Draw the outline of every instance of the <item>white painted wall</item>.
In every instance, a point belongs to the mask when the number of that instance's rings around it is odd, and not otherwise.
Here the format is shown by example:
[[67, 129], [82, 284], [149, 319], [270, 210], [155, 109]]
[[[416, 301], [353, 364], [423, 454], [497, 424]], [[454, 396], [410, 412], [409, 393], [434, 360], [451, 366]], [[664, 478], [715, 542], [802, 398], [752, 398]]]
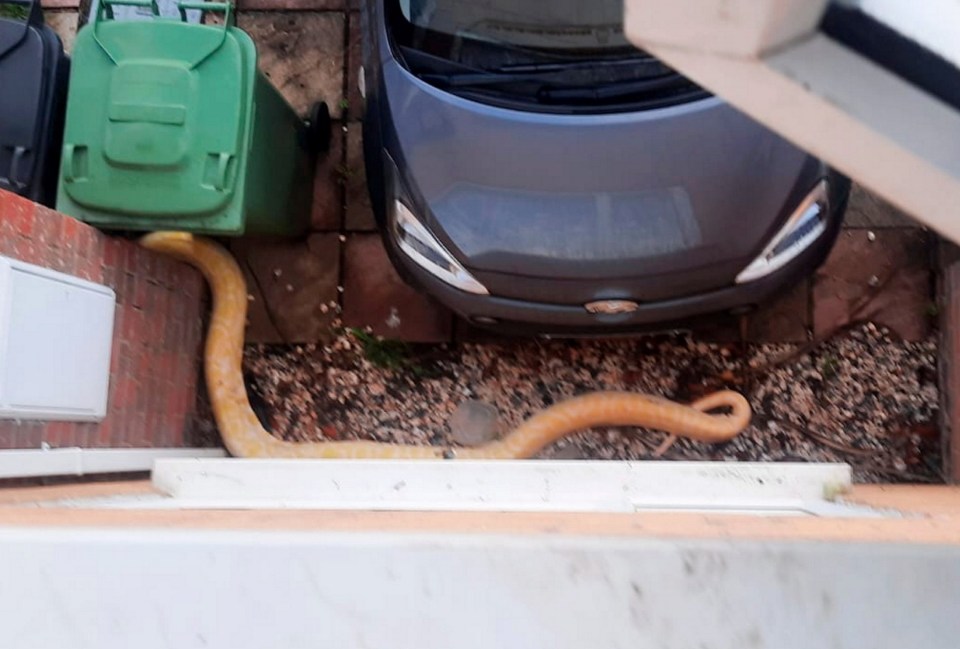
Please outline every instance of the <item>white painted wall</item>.
[[895, 29], [904, 36], [922, 43], [925, 47], [960, 67], [960, 0], [849, 0], [847, 4], [855, 5], [878, 20]]
[[454, 649], [712, 648], [954, 649], [960, 634], [960, 548], [865, 544], [684, 541], [590, 537], [444, 535], [202, 531], [35, 529], [0, 529], [0, 646], [21, 649], [285, 648]]

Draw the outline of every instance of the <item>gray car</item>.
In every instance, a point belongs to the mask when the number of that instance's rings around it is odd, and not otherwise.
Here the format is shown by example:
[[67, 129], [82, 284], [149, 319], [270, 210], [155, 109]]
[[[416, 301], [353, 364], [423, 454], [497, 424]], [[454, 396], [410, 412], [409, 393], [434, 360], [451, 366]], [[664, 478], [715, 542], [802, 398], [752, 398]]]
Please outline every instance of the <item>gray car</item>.
[[744, 313], [788, 287], [823, 262], [837, 235], [850, 184], [845, 178], [627, 42], [622, 32], [622, 0], [371, 0], [364, 7], [364, 64], [360, 81], [365, 98], [364, 149], [373, 206], [392, 260], [405, 278], [476, 325], [510, 331], [558, 335], [609, 334], [683, 326], [686, 320], [710, 313]]

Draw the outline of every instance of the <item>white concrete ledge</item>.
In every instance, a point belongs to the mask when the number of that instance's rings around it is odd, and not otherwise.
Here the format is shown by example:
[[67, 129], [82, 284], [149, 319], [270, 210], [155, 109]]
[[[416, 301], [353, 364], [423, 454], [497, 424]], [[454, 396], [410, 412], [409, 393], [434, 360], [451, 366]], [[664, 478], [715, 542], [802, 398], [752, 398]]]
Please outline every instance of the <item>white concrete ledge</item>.
[[642, 510], [698, 510], [796, 514], [823, 512], [830, 508], [829, 496], [847, 489], [851, 483], [850, 466], [840, 464], [685, 462], [544, 461], [376, 461], [193, 459], [157, 461], [153, 474], [153, 486], [173, 499], [175, 506], [183, 508], [278, 508], [436, 511], [561, 511], [632, 512]]

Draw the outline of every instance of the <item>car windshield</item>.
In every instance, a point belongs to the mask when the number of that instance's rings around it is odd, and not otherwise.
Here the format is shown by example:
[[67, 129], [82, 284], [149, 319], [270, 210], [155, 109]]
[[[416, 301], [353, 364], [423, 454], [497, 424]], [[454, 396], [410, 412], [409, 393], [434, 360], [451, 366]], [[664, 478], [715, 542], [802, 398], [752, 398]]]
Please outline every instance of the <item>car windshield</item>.
[[386, 0], [392, 37], [402, 63], [422, 80], [465, 97], [509, 107], [537, 105], [536, 110], [560, 112], [651, 109], [696, 100], [706, 95], [701, 89], [648, 54], [632, 46], [623, 35], [623, 0]]
[[447, 38], [452, 47], [457, 47], [464, 39], [548, 54], [583, 55], [621, 55], [636, 51], [623, 35], [623, 0], [477, 0], [397, 0], [403, 19], [415, 30], [432, 32], [434, 37]]

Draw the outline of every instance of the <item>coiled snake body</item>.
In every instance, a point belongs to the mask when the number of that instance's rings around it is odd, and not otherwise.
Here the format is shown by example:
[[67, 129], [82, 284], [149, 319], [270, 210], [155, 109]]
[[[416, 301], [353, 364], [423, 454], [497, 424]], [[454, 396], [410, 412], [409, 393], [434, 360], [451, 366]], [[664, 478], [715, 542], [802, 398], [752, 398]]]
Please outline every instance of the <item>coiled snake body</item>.
[[[183, 232], [158, 232], [144, 236], [140, 242], [149, 249], [174, 256], [197, 267], [211, 285], [213, 308], [205, 349], [205, 376], [215, 418], [225, 445], [231, 454], [238, 457], [303, 458], [421, 458], [513, 459], [530, 457], [551, 443], [573, 432], [596, 426], [640, 426], [706, 442], [720, 442], [735, 437], [750, 421], [750, 407], [744, 396], [732, 391], [715, 392], [686, 406], [651, 395], [620, 392], [596, 392], [573, 398], [541, 411], [499, 440], [474, 448], [450, 448], [393, 444], [365, 441], [287, 442], [276, 438], [263, 428], [250, 406], [242, 376], [242, 359], [247, 303], [247, 290], [240, 268], [228, 252], [212, 241]], [[706, 412], [721, 407], [730, 407], [731, 413], [711, 415]]]

